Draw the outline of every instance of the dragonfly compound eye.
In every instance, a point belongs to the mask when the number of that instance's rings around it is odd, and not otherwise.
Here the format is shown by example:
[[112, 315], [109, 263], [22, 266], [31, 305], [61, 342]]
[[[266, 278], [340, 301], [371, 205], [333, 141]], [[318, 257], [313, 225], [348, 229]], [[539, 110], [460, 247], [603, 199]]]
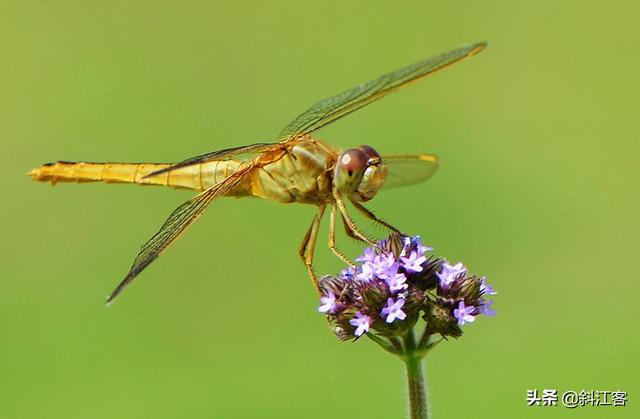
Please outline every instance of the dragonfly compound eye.
[[368, 156], [362, 151], [358, 149], [349, 149], [341, 154], [339, 160], [338, 165], [342, 171], [346, 172], [349, 177], [357, 176], [362, 174], [366, 168], [368, 160]]
[[379, 153], [374, 149], [371, 147], [367, 145], [362, 145], [358, 148], [361, 150], [367, 155], [368, 160], [368, 164], [377, 164], [381, 161], [381, 157]]
[[368, 165], [368, 157], [364, 152], [359, 149], [349, 149], [340, 154], [336, 163], [334, 171], [334, 185], [340, 193], [345, 193], [349, 194], [356, 190]]

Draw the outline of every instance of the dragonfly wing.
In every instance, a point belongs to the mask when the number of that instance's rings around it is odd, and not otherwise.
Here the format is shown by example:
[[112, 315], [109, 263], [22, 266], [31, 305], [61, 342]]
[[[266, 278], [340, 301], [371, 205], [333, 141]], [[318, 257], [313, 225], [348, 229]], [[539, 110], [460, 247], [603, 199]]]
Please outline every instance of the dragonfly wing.
[[130, 270], [126, 276], [107, 299], [107, 304], [111, 303], [135, 277], [149, 265], [199, 217], [213, 200], [225, 194], [239, 184], [252, 168], [250, 164], [229, 176], [219, 183], [200, 193], [174, 210], [156, 234], [144, 244], [136, 257]]
[[269, 149], [275, 146], [279, 146], [279, 143], [256, 143], [248, 145], [220, 150], [204, 154], [189, 158], [178, 163], [173, 164], [167, 167], [153, 172], [145, 176], [146, 178], [162, 174], [175, 169], [214, 160], [219, 160], [231, 157], [240, 154], [261, 152]]
[[376, 79], [321, 101], [312, 106], [281, 131], [279, 138], [284, 139], [311, 133], [348, 114], [392, 92], [401, 88], [411, 82], [421, 79], [463, 59], [474, 55], [486, 47], [486, 43], [474, 43], [422, 61], [390, 73], [383, 75]]
[[383, 185], [383, 189], [387, 189], [420, 183], [430, 178], [436, 172], [438, 165], [438, 157], [431, 154], [420, 154], [418, 155], [392, 156], [383, 156], [382, 160], [387, 165], [387, 177]]

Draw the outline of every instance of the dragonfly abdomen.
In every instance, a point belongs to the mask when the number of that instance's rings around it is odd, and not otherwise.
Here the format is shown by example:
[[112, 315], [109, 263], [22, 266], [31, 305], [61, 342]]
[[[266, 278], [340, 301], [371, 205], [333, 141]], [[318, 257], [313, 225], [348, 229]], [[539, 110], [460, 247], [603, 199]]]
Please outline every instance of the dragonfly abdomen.
[[[202, 191], [216, 184], [237, 170], [241, 162], [233, 160], [226, 160], [222, 161], [213, 161], [174, 169], [158, 175], [146, 177], [154, 172], [172, 166], [167, 163], [107, 163], [73, 162], [60, 161], [46, 164], [27, 173], [35, 180], [44, 182], [49, 181], [53, 184], [60, 182], [93, 182], [122, 183], [133, 183], [145, 185], [156, 185], [190, 189]], [[233, 190], [227, 195], [245, 195], [249, 193], [243, 191], [240, 184], [238, 190]]]
[[[100, 163], [59, 161], [55, 163], [47, 163], [38, 168], [34, 169], [28, 173], [34, 180], [41, 181], [50, 181], [54, 184], [61, 182], [95, 182], [100, 181], [107, 182], [130, 183], [143, 183], [142, 178], [152, 172], [169, 166], [169, 164], [129, 163]], [[154, 179], [154, 182], [148, 183], [166, 185], [166, 175], [163, 179]]]

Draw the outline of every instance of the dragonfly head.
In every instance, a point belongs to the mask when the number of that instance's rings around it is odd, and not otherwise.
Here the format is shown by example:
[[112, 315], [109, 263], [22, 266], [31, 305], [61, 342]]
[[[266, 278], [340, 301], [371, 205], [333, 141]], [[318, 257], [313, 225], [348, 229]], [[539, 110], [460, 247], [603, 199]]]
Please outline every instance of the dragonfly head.
[[341, 195], [345, 194], [355, 201], [367, 201], [373, 198], [383, 184], [387, 173], [386, 166], [379, 155], [372, 147], [365, 145], [356, 148], [347, 150], [340, 154], [334, 169], [333, 181], [334, 187]]

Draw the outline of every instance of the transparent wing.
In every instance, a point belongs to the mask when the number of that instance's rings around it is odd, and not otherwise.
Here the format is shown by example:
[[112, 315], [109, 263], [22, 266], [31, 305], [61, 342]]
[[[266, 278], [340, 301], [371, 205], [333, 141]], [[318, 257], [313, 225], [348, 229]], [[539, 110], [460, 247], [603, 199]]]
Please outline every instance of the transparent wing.
[[390, 156], [383, 156], [382, 159], [387, 166], [387, 177], [383, 185], [383, 189], [387, 189], [420, 183], [430, 178], [436, 172], [438, 165], [438, 157], [431, 154], [420, 154], [418, 155]]
[[398, 89], [413, 81], [418, 80], [463, 59], [474, 55], [486, 47], [486, 43], [475, 43], [445, 53], [414, 64], [393, 72], [383, 75], [372, 81], [363, 84], [317, 103], [300, 115], [285, 128], [281, 132], [279, 138], [284, 139], [310, 133]]
[[249, 172], [252, 166], [247, 166], [229, 176], [219, 183], [197, 195], [174, 210], [156, 234], [143, 245], [141, 250], [136, 257], [130, 270], [126, 276], [107, 299], [107, 304], [111, 303], [136, 276], [150, 264], [196, 220], [213, 200], [225, 194], [238, 184]]
[[261, 152], [279, 145], [278, 143], [256, 143], [254, 144], [230, 148], [216, 151], [189, 158], [178, 163], [173, 164], [168, 167], [155, 171], [145, 176], [146, 178], [158, 175], [178, 168], [215, 160], [219, 160], [231, 157], [240, 154]]

